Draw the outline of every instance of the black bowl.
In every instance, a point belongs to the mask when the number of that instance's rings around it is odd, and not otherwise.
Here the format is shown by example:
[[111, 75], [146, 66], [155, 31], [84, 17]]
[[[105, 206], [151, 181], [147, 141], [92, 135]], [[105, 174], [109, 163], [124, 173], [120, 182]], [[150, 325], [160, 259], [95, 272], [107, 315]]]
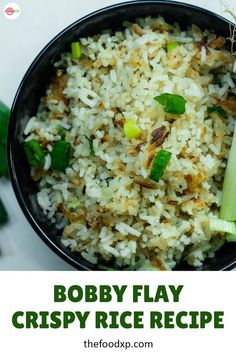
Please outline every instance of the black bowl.
[[[21, 83], [15, 97], [11, 112], [8, 139], [8, 154], [11, 178], [14, 190], [19, 203], [26, 217], [36, 232], [49, 247], [70, 264], [81, 270], [95, 270], [99, 268], [87, 262], [78, 254], [70, 251], [60, 243], [60, 235], [53, 225], [45, 218], [37, 203], [35, 195], [37, 187], [30, 177], [30, 171], [22, 147], [24, 128], [29, 118], [36, 113], [40, 98], [45, 94], [45, 89], [53, 76], [53, 63], [58, 60], [60, 54], [70, 49], [70, 43], [77, 38], [95, 34], [107, 29], [121, 29], [123, 20], [134, 20], [138, 17], [163, 15], [169, 23], [178, 22], [183, 28], [194, 23], [203, 29], [208, 28], [225, 37], [229, 36], [229, 22], [220, 16], [201, 8], [183, 3], [168, 1], [133, 1], [128, 3], [117, 4], [97, 11], [80, 19], [68, 27], [55, 37], [39, 54], [30, 66]], [[204, 270], [224, 270], [232, 268], [236, 263], [236, 243], [226, 243], [216, 254], [214, 258], [205, 260]], [[178, 266], [178, 270], [190, 270], [191, 268], [183, 263]]]

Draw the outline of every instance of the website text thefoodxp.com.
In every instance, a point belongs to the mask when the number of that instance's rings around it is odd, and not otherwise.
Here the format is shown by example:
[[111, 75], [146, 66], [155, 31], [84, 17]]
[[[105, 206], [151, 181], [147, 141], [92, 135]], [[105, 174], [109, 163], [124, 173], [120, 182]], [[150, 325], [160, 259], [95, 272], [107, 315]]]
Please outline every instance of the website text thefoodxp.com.
[[141, 349], [139, 348], [148, 349], [152, 349], [153, 347], [153, 342], [143, 341], [137, 341], [131, 342], [127, 341], [123, 341], [119, 339], [115, 341], [106, 341], [102, 339], [98, 341], [93, 341], [88, 339], [83, 341], [83, 347], [87, 349], [98, 348], [107, 349], [105, 348], [114, 349], [114, 348], [121, 349], [129, 349], [134, 348]]

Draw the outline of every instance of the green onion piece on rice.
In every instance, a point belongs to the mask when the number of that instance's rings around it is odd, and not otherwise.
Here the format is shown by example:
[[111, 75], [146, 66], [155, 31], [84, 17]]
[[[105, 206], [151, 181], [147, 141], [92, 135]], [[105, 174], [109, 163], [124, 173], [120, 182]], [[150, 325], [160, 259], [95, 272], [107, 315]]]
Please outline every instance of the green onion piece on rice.
[[160, 150], [156, 155], [153, 161], [152, 167], [151, 169], [150, 178], [156, 182], [158, 182], [164, 173], [164, 172], [171, 157], [171, 153], [165, 150]]
[[235, 127], [232, 143], [227, 165], [225, 175], [223, 186], [222, 197], [222, 203], [220, 211], [220, 218], [225, 220], [232, 221], [236, 221], [236, 124]]

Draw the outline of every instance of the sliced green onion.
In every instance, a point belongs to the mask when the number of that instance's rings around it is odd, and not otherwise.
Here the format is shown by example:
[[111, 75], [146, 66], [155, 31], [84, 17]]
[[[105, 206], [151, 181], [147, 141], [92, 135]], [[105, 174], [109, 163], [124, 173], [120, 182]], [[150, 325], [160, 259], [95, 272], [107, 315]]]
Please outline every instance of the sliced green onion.
[[124, 124], [124, 133], [127, 138], [130, 139], [137, 137], [141, 132], [141, 129], [139, 128], [134, 120], [130, 119], [131, 120], [126, 120], [126, 122]]
[[164, 173], [172, 154], [169, 152], [165, 150], [160, 150], [156, 155], [153, 161], [151, 169], [150, 178], [156, 182], [158, 182]]
[[120, 108], [118, 106], [117, 108], [118, 112], [122, 115], [123, 118], [124, 116], [124, 115]]
[[236, 123], [231, 147], [230, 151], [227, 165], [224, 179], [222, 195], [222, 203], [220, 211], [220, 218], [225, 220], [232, 221], [236, 221], [236, 162], [235, 164], [236, 158]]
[[8, 172], [7, 153], [6, 149], [7, 137], [8, 122], [9, 120], [10, 110], [0, 101], [0, 177], [3, 176], [7, 177], [8, 176]]
[[51, 154], [51, 165], [53, 169], [58, 170], [64, 172], [67, 167], [68, 167], [70, 158], [71, 150], [71, 143], [66, 141], [60, 140], [58, 142], [57, 140], [53, 146], [53, 148]]
[[0, 177], [3, 176], [7, 177], [8, 175], [8, 170], [7, 155], [6, 148], [1, 145], [0, 146]]
[[10, 111], [7, 106], [0, 101], [0, 143], [2, 146], [6, 146], [7, 140], [7, 135], [8, 123], [9, 119]]
[[1, 224], [5, 223], [8, 219], [8, 216], [5, 208], [0, 198], [0, 224]]
[[95, 156], [95, 152], [93, 144], [93, 140], [91, 139], [86, 135], [85, 136], [86, 140], [88, 141], [89, 145], [90, 154], [94, 156]]
[[218, 114], [223, 117], [227, 117], [227, 112], [220, 106], [214, 106], [212, 107], [208, 107], [207, 109], [207, 113], [210, 114], [214, 112]]
[[43, 166], [45, 162], [45, 155], [42, 149], [42, 148], [37, 140], [31, 140], [24, 143], [24, 148], [28, 162], [30, 165], [34, 167]]
[[231, 234], [236, 235], [236, 223], [234, 222], [224, 220], [215, 218], [211, 218], [210, 221], [210, 230], [213, 231], [223, 232]]
[[226, 236], [226, 241], [231, 242], [236, 242], [236, 235], [233, 235], [229, 234], [227, 235]]
[[167, 53], [169, 53], [173, 50], [178, 47], [178, 43], [176, 41], [172, 41], [168, 43], [167, 46]]
[[56, 69], [56, 73], [57, 77], [61, 77], [64, 73], [65, 72], [61, 69]]
[[71, 45], [72, 58], [75, 59], [79, 59], [81, 55], [81, 51], [80, 44], [77, 40], [77, 42], [72, 42]]
[[186, 110], [185, 103], [186, 105], [186, 101], [182, 96], [168, 93], [164, 93], [160, 95], [153, 98], [155, 100], [162, 105], [165, 112], [173, 114], [184, 114]]

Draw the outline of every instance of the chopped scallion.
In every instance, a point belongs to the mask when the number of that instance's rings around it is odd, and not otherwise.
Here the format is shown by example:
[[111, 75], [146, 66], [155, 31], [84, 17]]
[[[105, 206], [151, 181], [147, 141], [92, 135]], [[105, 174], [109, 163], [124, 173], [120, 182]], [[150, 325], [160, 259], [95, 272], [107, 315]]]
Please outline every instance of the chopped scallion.
[[57, 77], [61, 77], [64, 73], [62, 69], [57, 69], [56, 72]]
[[218, 114], [223, 117], [227, 117], [227, 112], [220, 106], [214, 106], [212, 107], [208, 107], [207, 109], [207, 113], [210, 114], [214, 112]]
[[6, 147], [5, 147], [1, 145], [0, 146], [0, 177], [3, 176], [7, 177], [8, 175], [8, 169], [7, 156]]
[[155, 100], [162, 105], [165, 112], [172, 114], [184, 114], [186, 110], [185, 103], [186, 105], [186, 101], [182, 96], [174, 94], [166, 93], [161, 94], [161, 95], [154, 97]]
[[34, 167], [43, 166], [45, 162], [45, 155], [42, 148], [37, 140], [31, 140], [24, 143], [24, 148], [28, 162], [30, 165]]
[[132, 119], [128, 120], [127, 119], [125, 123], [124, 124], [124, 132], [125, 136], [129, 139], [132, 139], [136, 137], [141, 133], [141, 129], [137, 126], [136, 122]]
[[72, 58], [75, 59], [79, 59], [81, 55], [81, 51], [80, 44], [77, 40], [77, 42], [72, 42], [71, 45]]
[[164, 173], [172, 154], [169, 152], [165, 150], [160, 150], [156, 155], [153, 161], [151, 169], [150, 178], [156, 182], [158, 182]]
[[236, 124], [235, 127], [232, 143], [226, 168], [224, 180], [222, 194], [222, 202], [220, 212], [220, 218], [225, 220], [232, 221], [236, 221], [236, 166], [236, 162], [235, 164], [236, 156]]
[[68, 167], [70, 158], [71, 150], [71, 143], [63, 140], [58, 140], [60, 141], [56, 141], [54, 145], [51, 153], [51, 165], [53, 169], [58, 170], [64, 172], [67, 167]]
[[236, 242], [236, 235], [228, 234], [226, 236], [226, 241], [231, 242]]
[[173, 50], [178, 47], [178, 43], [176, 41], [172, 41], [168, 43], [167, 46], [167, 53], [169, 53]]
[[234, 222], [224, 220], [215, 218], [211, 218], [210, 221], [210, 230], [213, 231], [228, 233], [234, 235], [236, 235], [236, 223]]
[[10, 112], [10, 111], [0, 100], [0, 177], [3, 176], [7, 177], [8, 176], [8, 172], [7, 153], [6, 149], [7, 137], [7, 131]]
[[0, 143], [2, 146], [6, 146], [7, 140], [7, 134], [8, 124], [10, 112], [9, 108], [3, 104], [0, 100]]
[[153, 68], [152, 64], [149, 63], [150, 70], [151, 70], [152, 72]]
[[93, 144], [93, 140], [91, 139], [86, 135], [85, 136], [86, 140], [88, 141], [89, 145], [90, 154], [94, 156], [95, 156], [95, 152]]

